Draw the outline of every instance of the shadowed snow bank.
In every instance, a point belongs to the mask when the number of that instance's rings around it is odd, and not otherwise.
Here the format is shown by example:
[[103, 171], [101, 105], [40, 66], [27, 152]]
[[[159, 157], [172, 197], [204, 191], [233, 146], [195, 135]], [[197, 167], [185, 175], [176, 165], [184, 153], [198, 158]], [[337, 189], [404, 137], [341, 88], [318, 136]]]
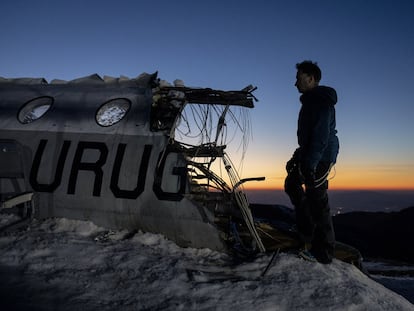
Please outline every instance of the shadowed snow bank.
[[[259, 276], [271, 258], [271, 254], [260, 256], [252, 262], [230, 266], [230, 258], [224, 254], [205, 249], [180, 248], [160, 235], [139, 232], [135, 234], [125, 231], [110, 231], [88, 222], [63, 219], [53, 219], [40, 222], [33, 222], [29, 230], [0, 237], [0, 294], [0, 310], [239, 310], [413, 310], [413, 305], [402, 297], [369, 278], [353, 266], [336, 260], [330, 266], [307, 262], [288, 254], [280, 254], [264, 278]], [[202, 273], [196, 277], [189, 277], [188, 269], [195, 271], [213, 271], [211, 275]], [[222, 273], [230, 277], [218, 280], [210, 277]]]

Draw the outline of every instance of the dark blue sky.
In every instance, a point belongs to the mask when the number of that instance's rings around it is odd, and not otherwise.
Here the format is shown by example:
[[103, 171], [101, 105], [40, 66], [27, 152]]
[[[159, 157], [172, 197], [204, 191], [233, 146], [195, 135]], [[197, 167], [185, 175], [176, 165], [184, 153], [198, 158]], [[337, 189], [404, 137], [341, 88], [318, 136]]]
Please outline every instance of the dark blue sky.
[[284, 164], [296, 147], [296, 124], [299, 107], [298, 94], [295, 86], [295, 64], [305, 59], [317, 60], [323, 71], [322, 83], [335, 87], [338, 93], [337, 119], [341, 148], [336, 178], [330, 183], [335, 187], [414, 187], [414, 151], [413, 126], [414, 104], [411, 95], [414, 84], [414, 1], [243, 1], [124, 1], [39, 1], [3, 0], [0, 4], [0, 77], [44, 77], [49, 81], [56, 78], [69, 80], [94, 73], [102, 75], [137, 77], [140, 73], [158, 71], [161, 78], [171, 82], [178, 77], [189, 86], [211, 87], [225, 90], [242, 88], [249, 84], [259, 86], [255, 94], [260, 100], [251, 112], [253, 135], [243, 168], [242, 177], [267, 176], [266, 186], [280, 186], [284, 176]]

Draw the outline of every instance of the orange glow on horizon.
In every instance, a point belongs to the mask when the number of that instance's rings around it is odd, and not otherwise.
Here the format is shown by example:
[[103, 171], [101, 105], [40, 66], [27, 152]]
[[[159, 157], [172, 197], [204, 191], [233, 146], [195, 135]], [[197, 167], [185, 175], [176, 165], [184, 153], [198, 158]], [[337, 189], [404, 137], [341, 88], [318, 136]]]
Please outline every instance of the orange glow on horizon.
[[[376, 163], [372, 162], [368, 163], [362, 159], [358, 162], [347, 162], [343, 161], [335, 165], [328, 178], [330, 190], [374, 190], [414, 191], [414, 165], [402, 162], [396, 163], [390, 161], [389, 163]], [[271, 162], [278, 163], [284, 163], [280, 158], [273, 161], [266, 157], [261, 161], [253, 160], [246, 162], [241, 171], [240, 178], [265, 177], [264, 181], [249, 181], [243, 184], [243, 188], [247, 190], [283, 190], [284, 186], [284, 181], [287, 174], [284, 165], [280, 164], [272, 166]], [[227, 177], [224, 169], [218, 171], [225, 173], [221, 175], [227, 182]]]
[[[389, 164], [381, 165], [369, 164], [361, 163], [355, 164], [340, 164], [335, 166], [329, 177], [329, 189], [334, 190], [391, 190], [414, 191], [414, 168], [412, 165], [398, 164]], [[283, 189], [286, 173], [282, 168], [274, 171], [269, 171], [258, 166], [245, 171], [243, 176], [265, 176], [266, 180], [258, 182], [254, 181], [244, 184], [244, 189], [249, 190], [272, 190]]]
[[[377, 178], [372, 178], [376, 176], [370, 176], [367, 173], [365, 176], [348, 174], [343, 174], [343, 176], [337, 176], [333, 179], [329, 181], [329, 189], [332, 190], [391, 190], [414, 191], [414, 181], [412, 176], [397, 176], [399, 177], [390, 179], [389, 176], [377, 176]], [[284, 180], [278, 179], [279, 180], [256, 182], [249, 182], [244, 185], [244, 189], [249, 190], [283, 190], [284, 186]]]

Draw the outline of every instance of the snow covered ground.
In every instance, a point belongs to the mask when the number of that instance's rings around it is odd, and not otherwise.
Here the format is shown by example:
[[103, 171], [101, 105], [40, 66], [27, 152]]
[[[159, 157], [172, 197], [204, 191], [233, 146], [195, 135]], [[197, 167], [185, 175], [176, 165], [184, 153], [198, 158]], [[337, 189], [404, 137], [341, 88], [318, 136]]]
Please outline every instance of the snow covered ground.
[[[261, 256], [251, 262], [231, 266], [229, 257], [224, 254], [205, 249], [180, 248], [160, 235], [139, 232], [111, 231], [88, 222], [63, 219], [51, 219], [43, 221], [34, 221], [28, 230], [0, 236], [0, 310], [239, 310], [390, 310], [414, 310], [414, 305], [401, 296], [368, 277], [351, 265], [336, 260], [329, 266], [304, 261], [291, 254], [280, 254], [264, 277], [259, 276], [270, 260], [271, 254]], [[10, 217], [0, 213], [0, 225], [10, 221]]]

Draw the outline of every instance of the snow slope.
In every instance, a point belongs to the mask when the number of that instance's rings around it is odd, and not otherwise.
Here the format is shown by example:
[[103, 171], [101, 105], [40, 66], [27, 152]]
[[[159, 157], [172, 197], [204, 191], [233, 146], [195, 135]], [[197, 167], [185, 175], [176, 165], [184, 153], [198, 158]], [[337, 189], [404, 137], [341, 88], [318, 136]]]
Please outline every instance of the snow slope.
[[[414, 305], [402, 297], [369, 278], [353, 266], [336, 260], [330, 265], [307, 262], [288, 254], [280, 254], [264, 278], [259, 276], [270, 260], [271, 254], [260, 256], [252, 262], [229, 266], [230, 258], [224, 254], [205, 249], [180, 248], [160, 235], [139, 232], [113, 231], [98, 227], [89, 222], [60, 219], [52, 219], [44, 221], [34, 221], [28, 230], [0, 236], [0, 310], [239, 310], [382, 310], [414, 310]], [[0, 224], [8, 221], [5, 215], [1, 215]], [[224, 274], [226, 279], [217, 279]]]

